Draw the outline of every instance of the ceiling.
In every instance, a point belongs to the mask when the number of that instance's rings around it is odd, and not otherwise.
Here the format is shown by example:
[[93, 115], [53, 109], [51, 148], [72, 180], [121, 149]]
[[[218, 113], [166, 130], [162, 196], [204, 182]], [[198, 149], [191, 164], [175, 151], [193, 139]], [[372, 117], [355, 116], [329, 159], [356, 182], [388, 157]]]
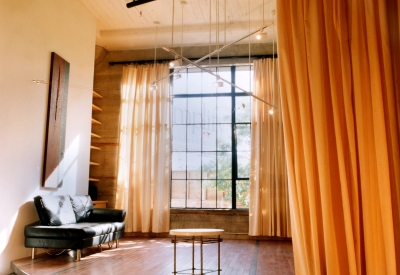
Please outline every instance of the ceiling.
[[[276, 0], [187, 0], [183, 6], [180, 0], [158, 0], [131, 8], [126, 8], [126, 3], [132, 0], [80, 0], [94, 16], [97, 20], [97, 33], [96, 44], [105, 47], [108, 51], [143, 49], [165, 46], [169, 47], [173, 46], [177, 47], [184, 46], [226, 45], [233, 42], [264, 26], [268, 25], [263, 32], [267, 34], [258, 41], [254, 35], [241, 41], [240, 43], [269, 43], [276, 42], [275, 33], [275, 12]], [[211, 25], [210, 22], [210, 1], [211, 1]]]

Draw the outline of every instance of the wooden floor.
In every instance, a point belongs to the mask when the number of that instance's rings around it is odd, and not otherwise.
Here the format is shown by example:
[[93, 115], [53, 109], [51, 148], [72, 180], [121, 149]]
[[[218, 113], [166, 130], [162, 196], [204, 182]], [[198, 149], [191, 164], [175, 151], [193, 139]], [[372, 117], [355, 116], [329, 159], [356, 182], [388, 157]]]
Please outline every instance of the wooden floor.
[[[108, 248], [107, 244], [102, 246], [103, 251], [100, 253], [97, 247], [82, 250], [82, 260], [78, 262], [74, 261], [70, 254], [66, 253], [58, 256], [50, 256], [46, 254], [37, 255], [34, 261], [28, 258], [13, 261], [11, 265], [15, 274], [27, 274], [36, 275], [55, 274], [59, 275], [70, 274], [108, 274], [162, 275], [173, 274], [173, 246], [171, 239], [165, 238], [146, 239], [142, 238], [123, 238], [120, 242], [119, 248]], [[244, 240], [224, 240], [221, 244], [221, 274], [230, 275], [258, 274], [273, 275], [295, 275], [292, 245], [291, 241], [266, 241]], [[177, 270], [181, 270], [191, 268], [191, 245], [186, 243], [177, 243]], [[217, 269], [217, 244], [203, 245], [203, 255], [204, 269]], [[195, 267], [199, 268], [199, 246], [195, 245]], [[218, 274], [217, 271], [209, 274]]]

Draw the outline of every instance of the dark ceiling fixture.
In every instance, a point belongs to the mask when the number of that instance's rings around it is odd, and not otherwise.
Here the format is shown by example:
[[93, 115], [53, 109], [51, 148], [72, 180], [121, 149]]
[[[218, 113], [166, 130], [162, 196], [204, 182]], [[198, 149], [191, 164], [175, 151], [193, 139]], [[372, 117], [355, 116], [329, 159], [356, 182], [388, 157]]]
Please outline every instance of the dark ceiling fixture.
[[130, 8], [140, 5], [150, 2], [154, 1], [156, 0], [133, 0], [133, 1], [126, 4], [127, 8]]

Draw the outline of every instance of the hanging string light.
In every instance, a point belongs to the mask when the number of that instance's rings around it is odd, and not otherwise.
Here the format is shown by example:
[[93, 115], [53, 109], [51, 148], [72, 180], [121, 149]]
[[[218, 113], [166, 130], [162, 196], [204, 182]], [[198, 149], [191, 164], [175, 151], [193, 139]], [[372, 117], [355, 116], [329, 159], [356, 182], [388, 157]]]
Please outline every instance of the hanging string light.
[[[182, 59], [181, 59], [176, 56], [175, 55], [175, 60], [171, 61], [169, 64], [169, 65], [171, 68], [176, 67], [178, 67], [182, 65]], [[173, 0], [173, 4], [172, 27], [172, 48], [174, 45], [174, 4], [175, 0]], [[179, 72], [178, 74], [174, 75], [175, 80], [176, 79], [180, 78]], [[182, 8], [182, 26], [183, 24], [183, 6]], [[187, 3], [185, 1], [181, 1], [182, 6], [183, 5]], [[183, 33], [183, 28], [182, 31]], [[182, 48], [182, 45], [181, 46]]]
[[[183, 39], [184, 17], [184, 6], [188, 3], [185, 1], [181, 1], [181, 19], [182, 17], [181, 26], [181, 57], [183, 54]], [[174, 65], [176, 66], [182, 66], [182, 59], [176, 57], [176, 58], [175, 62], [178, 63]], [[180, 79], [181, 77], [181, 73], [180, 75], [178, 71], [178, 73], [174, 74], [174, 79]]]
[[156, 21], [154, 22], [155, 26], [155, 45], [154, 50], [155, 48], [154, 59], [154, 67], [153, 65], [154, 70], [153, 75], [154, 81], [150, 86], [150, 91], [156, 91], [158, 88], [156, 84], [155, 85], [156, 77], [156, 59], [157, 53], [156, 49], [157, 43], [157, 30], [158, 32], [157, 25], [160, 23]]
[[[216, 0], [216, 36], [217, 50], [219, 50], [219, 4], [219, 0]], [[216, 80], [213, 84], [215, 88], [223, 87], [223, 83], [220, 79], [219, 74], [219, 51], [218, 51], [217, 55], [217, 59]]]
[[[265, 40], [267, 33], [264, 33], [264, 28], [262, 28], [256, 36], [257, 41], [258, 40], [261, 40], [263, 37]], [[265, 8], [264, 10], [265, 5], [264, 4], [264, 0], [263, 1], [262, 11], [263, 23], [263, 27], [265, 24], [264, 16], [265, 12]]]
[[[275, 92], [275, 59], [274, 61], [275, 55], [275, 24], [273, 23], [272, 28], [273, 26], [273, 46], [272, 63], [272, 90], [274, 94]], [[273, 107], [269, 109], [269, 114], [273, 115], [274, 113], [274, 109]], [[273, 22], [276, 22], [275, 21], [275, 16], [274, 18], [275, 12], [275, 10], [271, 10], [271, 14], [273, 15]]]

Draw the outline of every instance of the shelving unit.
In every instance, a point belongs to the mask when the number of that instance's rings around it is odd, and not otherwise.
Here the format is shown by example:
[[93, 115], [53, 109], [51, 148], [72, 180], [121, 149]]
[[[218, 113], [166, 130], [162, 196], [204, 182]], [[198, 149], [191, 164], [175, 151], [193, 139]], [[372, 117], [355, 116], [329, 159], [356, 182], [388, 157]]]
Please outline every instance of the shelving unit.
[[[102, 110], [102, 109], [94, 104], [92, 104], [92, 116], [94, 112], [101, 112]], [[93, 99], [96, 98], [103, 98], [100, 94], [94, 91], [93, 92]], [[97, 120], [92, 117], [92, 124], [102, 124], [101, 122]], [[91, 135], [92, 138], [101, 138], [101, 136], [92, 132]], [[96, 162], [90, 161], [90, 166], [98, 166], [101, 164]], [[92, 150], [102, 150], [100, 149], [102, 148], [91, 145], [90, 148]], [[100, 180], [96, 178], [89, 178], [89, 181], [93, 182], [97, 182]]]

